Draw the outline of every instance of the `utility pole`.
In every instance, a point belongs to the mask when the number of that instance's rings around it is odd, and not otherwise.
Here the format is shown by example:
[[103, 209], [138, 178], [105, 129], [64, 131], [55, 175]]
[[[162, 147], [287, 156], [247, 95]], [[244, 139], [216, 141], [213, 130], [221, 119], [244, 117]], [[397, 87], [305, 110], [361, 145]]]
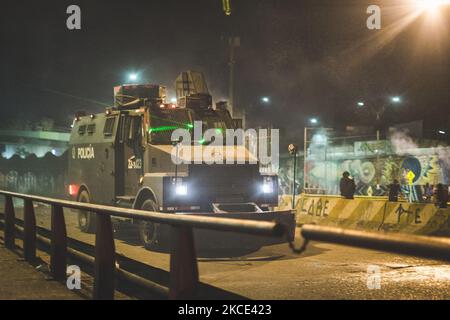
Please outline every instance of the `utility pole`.
[[384, 105], [379, 109], [375, 110], [376, 116], [376, 122], [375, 122], [377, 127], [376, 134], [376, 139], [378, 143], [380, 140], [380, 128], [381, 122], [380, 124], [381, 117], [383, 114], [386, 108]]
[[380, 162], [380, 149], [379, 151], [380, 145], [380, 128], [381, 122], [380, 122], [382, 114], [384, 113], [385, 108], [383, 105], [382, 108], [378, 110], [376, 110], [376, 124], [377, 128], [376, 133], [376, 142], [377, 140], [376, 148], [375, 153], [376, 151], [376, 164], [375, 168], [376, 172], [376, 181], [377, 185], [380, 184], [381, 176], [380, 178], [381, 173]]
[[235, 58], [234, 60], [235, 52], [235, 48], [240, 46], [240, 38], [238, 37], [229, 37], [229, 47], [230, 53], [228, 65], [229, 65], [229, 110], [232, 117], [234, 117], [234, 111], [235, 113], [234, 106], [235, 108], [234, 101], [234, 72]]
[[306, 178], [306, 168], [307, 150], [307, 135], [308, 129], [306, 126], [304, 129], [304, 144], [303, 163], [303, 193], [307, 192], [306, 191], [306, 186], [307, 185]]

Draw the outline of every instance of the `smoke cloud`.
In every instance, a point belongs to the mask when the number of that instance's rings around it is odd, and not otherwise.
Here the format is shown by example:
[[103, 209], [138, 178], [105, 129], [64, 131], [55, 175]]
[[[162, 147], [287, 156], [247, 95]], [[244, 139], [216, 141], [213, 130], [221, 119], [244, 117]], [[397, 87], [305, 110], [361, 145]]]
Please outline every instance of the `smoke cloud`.
[[407, 131], [393, 130], [392, 130], [389, 138], [392, 145], [396, 154], [400, 155], [404, 155], [411, 152], [413, 150], [418, 148], [418, 146], [414, 141], [407, 133]]

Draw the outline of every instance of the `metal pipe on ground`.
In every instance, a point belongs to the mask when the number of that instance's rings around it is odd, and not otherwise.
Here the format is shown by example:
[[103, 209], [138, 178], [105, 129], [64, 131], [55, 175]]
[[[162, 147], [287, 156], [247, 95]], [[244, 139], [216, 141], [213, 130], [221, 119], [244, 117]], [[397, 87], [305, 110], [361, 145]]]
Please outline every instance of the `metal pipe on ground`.
[[306, 224], [301, 227], [301, 234], [307, 241], [316, 241], [333, 243], [357, 247], [409, 255], [427, 258], [431, 258], [446, 261], [450, 261], [450, 239], [436, 237], [399, 234], [390, 234], [375, 232], [360, 231], [356, 230], [314, 225], [310, 224]]

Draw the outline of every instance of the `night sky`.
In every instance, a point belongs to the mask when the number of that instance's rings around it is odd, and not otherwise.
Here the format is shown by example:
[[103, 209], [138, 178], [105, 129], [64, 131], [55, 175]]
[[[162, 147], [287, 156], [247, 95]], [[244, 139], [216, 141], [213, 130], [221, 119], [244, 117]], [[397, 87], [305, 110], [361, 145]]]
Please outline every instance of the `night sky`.
[[[431, 23], [422, 15], [390, 38], [392, 28], [408, 10], [407, 1], [375, 1], [317, 0], [308, 1], [272, 0], [231, 0], [232, 16], [225, 16], [220, 0], [146, 0], [108, 1], [92, 0], [82, 1], [42, 0], [38, 1], [2, 0], [0, 60], [1, 115], [3, 127], [14, 117], [34, 119], [51, 116], [62, 126], [68, 126], [77, 110], [96, 112], [104, 109], [101, 103], [112, 104], [113, 86], [125, 82], [128, 72], [139, 71], [148, 82], [164, 84], [171, 90], [178, 72], [189, 69], [204, 71], [212, 94], [216, 99], [228, 97], [228, 53], [227, 38], [232, 35], [241, 37], [241, 45], [236, 52], [236, 106], [247, 109], [249, 125], [272, 124], [285, 130], [291, 139], [299, 139], [308, 118], [316, 116], [324, 126], [341, 126], [345, 124], [367, 124], [372, 120], [355, 111], [356, 102], [362, 99], [379, 103], [392, 95], [401, 95], [402, 105], [389, 109], [385, 119], [389, 122], [404, 122], [422, 118], [425, 114], [441, 118], [449, 114], [450, 89], [450, 26], [448, 10], [442, 12], [447, 21], [442, 25]], [[369, 4], [379, 4], [382, 9], [382, 31], [371, 31], [366, 28], [366, 9]], [[82, 13], [82, 30], [69, 32], [66, 27], [66, 7], [71, 4], [80, 5]], [[270, 104], [261, 103], [261, 96], [270, 96]]]

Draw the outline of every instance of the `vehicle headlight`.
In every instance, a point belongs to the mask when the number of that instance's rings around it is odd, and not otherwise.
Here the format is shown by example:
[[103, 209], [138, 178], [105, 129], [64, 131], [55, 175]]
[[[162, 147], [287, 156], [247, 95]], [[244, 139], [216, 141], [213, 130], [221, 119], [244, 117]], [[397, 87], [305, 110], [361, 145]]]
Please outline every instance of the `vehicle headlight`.
[[187, 186], [185, 184], [181, 184], [176, 186], [175, 191], [176, 195], [184, 196], [187, 195]]
[[183, 182], [181, 178], [178, 178], [176, 182], [175, 183], [175, 194], [179, 196], [183, 196], [187, 195], [187, 187], [186, 183]]
[[269, 193], [273, 193], [274, 189], [273, 185], [273, 181], [272, 177], [264, 177], [262, 188], [263, 193], [267, 194]]

